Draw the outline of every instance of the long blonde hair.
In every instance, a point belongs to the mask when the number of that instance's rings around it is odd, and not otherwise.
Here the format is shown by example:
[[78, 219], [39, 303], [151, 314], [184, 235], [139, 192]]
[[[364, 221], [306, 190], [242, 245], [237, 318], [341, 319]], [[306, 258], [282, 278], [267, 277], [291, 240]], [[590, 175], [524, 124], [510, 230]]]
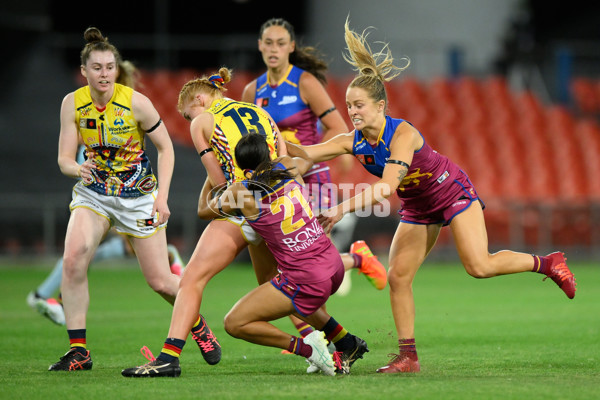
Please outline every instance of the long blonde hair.
[[131, 61], [123, 60], [118, 64], [119, 72], [117, 79], [117, 83], [128, 86], [134, 89], [139, 85], [140, 74], [135, 65]]
[[387, 94], [383, 83], [391, 80], [403, 72], [410, 64], [410, 60], [407, 56], [402, 58], [406, 63], [402, 68], [394, 65], [394, 59], [387, 43], [383, 43], [382, 49], [378, 53], [373, 53], [367, 41], [368, 32], [368, 28], [363, 31], [360, 35], [350, 29], [349, 24], [349, 18], [347, 18], [345, 25], [345, 38], [347, 54], [343, 54], [344, 59], [358, 71], [358, 74], [349, 85], [349, 87], [356, 87], [364, 89], [370, 98], [376, 102], [381, 100], [385, 101], [387, 108]]
[[232, 71], [225, 67], [221, 67], [217, 73], [209, 76], [205, 76], [188, 81], [182, 88], [179, 95], [177, 107], [180, 114], [183, 110], [184, 106], [193, 100], [194, 96], [198, 93], [206, 93], [212, 96], [222, 96], [227, 89], [223, 86], [231, 81]]

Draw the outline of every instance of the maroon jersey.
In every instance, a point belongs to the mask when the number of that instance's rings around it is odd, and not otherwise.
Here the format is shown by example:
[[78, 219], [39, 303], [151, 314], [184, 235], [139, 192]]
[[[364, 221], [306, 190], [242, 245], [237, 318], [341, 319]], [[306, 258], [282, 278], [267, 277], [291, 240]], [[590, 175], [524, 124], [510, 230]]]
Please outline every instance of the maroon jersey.
[[[330, 239], [326, 236], [322, 227], [314, 215], [309, 202], [303, 194], [303, 187], [294, 180], [285, 180], [277, 183], [268, 193], [264, 192], [259, 200], [260, 214], [254, 219], [247, 217], [247, 221], [257, 233], [261, 235], [278, 263], [278, 269], [286, 274], [292, 281], [305, 284], [319, 282], [330, 279], [343, 265], [340, 255]], [[248, 181], [243, 181], [246, 186]]]
[[[426, 223], [442, 223], [447, 224], [455, 214], [451, 209], [463, 206], [477, 199], [477, 194], [467, 176], [459, 167], [447, 157], [432, 149], [425, 140], [423, 146], [414, 153], [412, 162], [405, 177], [398, 188], [397, 193], [401, 200], [402, 206], [401, 214], [405, 222]], [[389, 146], [396, 129], [404, 120], [387, 117], [383, 131], [376, 145], [370, 145], [360, 131], [356, 130], [353, 145], [353, 154], [371, 174], [381, 177], [385, 166], [391, 154]]]

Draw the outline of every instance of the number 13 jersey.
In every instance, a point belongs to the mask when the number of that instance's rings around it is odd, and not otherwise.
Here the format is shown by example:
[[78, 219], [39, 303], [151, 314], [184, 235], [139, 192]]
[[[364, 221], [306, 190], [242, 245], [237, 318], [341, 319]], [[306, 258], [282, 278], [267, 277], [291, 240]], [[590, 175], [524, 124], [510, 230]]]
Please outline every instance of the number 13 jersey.
[[248, 133], [257, 133], [264, 136], [269, 147], [272, 159], [277, 158], [277, 130], [266, 112], [253, 104], [225, 98], [215, 100], [207, 111], [214, 115], [214, 122], [213, 133], [210, 139], [210, 144], [220, 164], [228, 184], [246, 179], [243, 172], [238, 166], [234, 157], [235, 147], [242, 136]]

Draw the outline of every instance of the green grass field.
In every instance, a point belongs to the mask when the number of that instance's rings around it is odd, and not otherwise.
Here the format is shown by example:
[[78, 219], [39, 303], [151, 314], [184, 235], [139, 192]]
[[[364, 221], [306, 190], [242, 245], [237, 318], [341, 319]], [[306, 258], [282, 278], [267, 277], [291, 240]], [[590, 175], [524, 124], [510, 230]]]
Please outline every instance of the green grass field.
[[[422, 373], [409, 375], [388, 375], [374, 373], [377, 368], [387, 363], [387, 354], [397, 350], [387, 289], [380, 292], [373, 289], [362, 276], [353, 275], [353, 288], [347, 297], [333, 296], [328, 303], [329, 312], [349, 330], [367, 341], [370, 349], [364, 359], [356, 362], [349, 376], [306, 375], [306, 362], [300, 357], [280, 354], [278, 349], [257, 346], [228, 336], [221, 325], [223, 317], [236, 300], [255, 286], [253, 274], [248, 265], [232, 265], [210, 283], [205, 294], [202, 311], [223, 346], [223, 359], [217, 366], [207, 366], [194, 342], [189, 340], [181, 356], [182, 374], [181, 378], [127, 379], [120, 376], [121, 369], [146, 362], [138, 350], [146, 344], [157, 356], [167, 333], [171, 314], [171, 307], [148, 288], [133, 259], [115, 265], [103, 263], [92, 266], [90, 273], [91, 304], [88, 319], [88, 345], [94, 360], [93, 370], [75, 373], [50, 373], [46, 368], [68, 350], [68, 340], [65, 329], [40, 316], [26, 305], [25, 297], [49, 272], [49, 264], [0, 265], [0, 327], [2, 342], [0, 369], [0, 399], [331, 399], [335, 398], [362, 399], [591, 399], [600, 397], [600, 264], [570, 263], [578, 281], [577, 297], [571, 301], [549, 280], [543, 282], [540, 275], [531, 273], [480, 280], [470, 278], [459, 264], [427, 264], [419, 271], [414, 286], [417, 311], [417, 342]], [[282, 329], [293, 332], [290, 320], [276, 321]]]

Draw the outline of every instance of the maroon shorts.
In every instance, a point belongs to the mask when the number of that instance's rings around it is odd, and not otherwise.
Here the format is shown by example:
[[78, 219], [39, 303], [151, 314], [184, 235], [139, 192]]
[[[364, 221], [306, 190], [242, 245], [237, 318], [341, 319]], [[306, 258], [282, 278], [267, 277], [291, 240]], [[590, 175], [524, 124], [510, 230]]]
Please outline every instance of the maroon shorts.
[[438, 194], [435, 198], [424, 198], [422, 203], [430, 206], [418, 209], [407, 207], [399, 211], [403, 222], [415, 224], [441, 224], [444, 226], [449, 225], [453, 218], [465, 210], [475, 201], [480, 201], [482, 208], [486, 208], [484, 204], [479, 198], [474, 188], [467, 175], [461, 172], [459, 178], [454, 181], [446, 192]]
[[305, 316], [311, 315], [325, 303], [331, 294], [335, 293], [341, 284], [344, 277], [345, 272], [343, 268], [339, 268], [331, 278], [324, 281], [308, 284], [301, 284], [291, 281], [286, 277], [284, 272], [280, 272], [270, 281], [273, 286], [291, 299], [293, 306], [300, 315]]

